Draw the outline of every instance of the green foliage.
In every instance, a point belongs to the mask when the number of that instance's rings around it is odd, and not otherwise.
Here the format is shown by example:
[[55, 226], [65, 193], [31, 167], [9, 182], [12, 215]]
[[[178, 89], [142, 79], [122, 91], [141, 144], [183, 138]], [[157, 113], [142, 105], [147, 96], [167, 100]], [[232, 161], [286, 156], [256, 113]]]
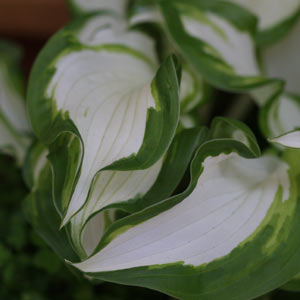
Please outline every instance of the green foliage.
[[[8, 63], [12, 59], [17, 62], [18, 54], [10, 55], [5, 43], [0, 44], [3, 59], [0, 87], [4, 92], [0, 101], [0, 152], [16, 156], [19, 166], [23, 164], [23, 178], [11, 159], [2, 156], [0, 160], [1, 180], [0, 241], [1, 297], [13, 299], [51, 299], [57, 297], [78, 299], [141, 299], [174, 297], [183, 300], [249, 300], [259, 296], [261, 300], [275, 299], [281, 294], [264, 294], [279, 288], [289, 291], [300, 291], [300, 239], [298, 233], [300, 225], [299, 150], [300, 89], [295, 80], [300, 70], [293, 70], [293, 60], [299, 56], [300, 2], [291, 0], [287, 6], [278, 3], [277, 11], [267, 2], [210, 0], [103, 1], [69, 0], [74, 19], [68, 25], [52, 37], [42, 50], [33, 67], [28, 86], [28, 114], [36, 140], [32, 141], [22, 96], [16, 97], [18, 88], [10, 84], [14, 81]], [[258, 107], [250, 129], [246, 124], [246, 119], [237, 114], [243, 105], [243, 98], [251, 98]], [[211, 105], [214, 94], [233, 98], [233, 93], [239, 93], [238, 100], [227, 110]], [[135, 288], [116, 287], [113, 283], [149, 288], [167, 295]], [[210, 105], [209, 116], [202, 120]], [[261, 151], [260, 143], [267, 147]]]

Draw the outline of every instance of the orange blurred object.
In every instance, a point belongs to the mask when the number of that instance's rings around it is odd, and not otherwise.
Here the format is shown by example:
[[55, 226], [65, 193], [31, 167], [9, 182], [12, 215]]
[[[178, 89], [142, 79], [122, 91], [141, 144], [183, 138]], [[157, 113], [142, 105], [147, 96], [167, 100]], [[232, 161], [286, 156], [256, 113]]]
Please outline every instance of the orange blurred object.
[[16, 42], [21, 47], [23, 54], [21, 66], [27, 78], [28, 78], [32, 65], [41, 49], [50, 37], [52, 35], [66, 24], [70, 19], [67, 6], [67, 0], [0, 0], [0, 39], [3, 38]]
[[42, 38], [50, 36], [68, 22], [69, 17], [66, 0], [0, 0], [0, 35], [19, 37], [31, 37]]

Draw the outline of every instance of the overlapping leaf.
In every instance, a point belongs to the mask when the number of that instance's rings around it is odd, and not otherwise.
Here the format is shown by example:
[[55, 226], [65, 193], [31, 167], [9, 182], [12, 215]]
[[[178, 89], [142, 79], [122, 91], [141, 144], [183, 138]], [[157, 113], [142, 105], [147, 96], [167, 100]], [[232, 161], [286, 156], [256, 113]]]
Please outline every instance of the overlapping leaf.
[[235, 92], [251, 92], [257, 103], [262, 106], [282, 91], [283, 85], [282, 81], [265, 77], [259, 66], [256, 55], [256, 43], [255, 38], [257, 31], [257, 17], [243, 6], [227, 1], [214, 0], [209, 2], [192, 0], [184, 1], [178, 0], [174, 1], [162, 0], [158, 2], [160, 10], [152, 2], [144, 1], [137, 1], [138, 5], [131, 17], [131, 23], [136, 24], [147, 22], [154, 22], [162, 25], [168, 32], [173, 45], [192, 67], [207, 81], [215, 87]]
[[[246, 2], [235, 4], [231, 1], [173, 0], [158, 0], [160, 11], [147, 8], [144, 13], [135, 15], [130, 22], [136, 30], [130, 29], [125, 21], [103, 10], [122, 12], [124, 6], [115, 7], [115, 1], [95, 3], [102, 13], [78, 18], [50, 40], [36, 62], [31, 78], [28, 96], [30, 116], [35, 133], [45, 146], [37, 145], [29, 152], [25, 174], [32, 191], [27, 200], [27, 206], [32, 223], [58, 254], [71, 262], [90, 277], [114, 282], [151, 288], [184, 300], [209, 299], [251, 299], [284, 284], [300, 271], [299, 257], [300, 240], [297, 236], [300, 210], [298, 202], [297, 173], [293, 164], [289, 165], [274, 155], [261, 155], [255, 137], [247, 127], [238, 121], [221, 118], [215, 119], [209, 132], [206, 128], [183, 130], [174, 138], [178, 126], [180, 105], [183, 119], [203, 98], [204, 91], [199, 83], [199, 74], [215, 87], [234, 92], [251, 92], [262, 107], [261, 123], [266, 135], [279, 135], [298, 127], [298, 97], [292, 94], [282, 94], [283, 81], [288, 82], [288, 91], [293, 92], [294, 78], [276, 58], [278, 51], [283, 52], [280, 44], [264, 53], [268, 77], [279, 76], [284, 80], [274, 80], [264, 76], [257, 61], [255, 42], [265, 36], [266, 42], [275, 41], [291, 28], [298, 14], [296, 2], [291, 1], [279, 12], [269, 17], [263, 7], [268, 1], [261, 2], [259, 12]], [[184, 66], [181, 76], [176, 58], [170, 56], [159, 66], [153, 40], [136, 29], [145, 21], [156, 21], [166, 28], [177, 53], [183, 56]], [[185, 191], [170, 198], [184, 173], [197, 145], [201, 144], [191, 164], [189, 186]], [[299, 147], [299, 131], [293, 131], [270, 141], [292, 148]], [[82, 2], [74, 0], [77, 4], [77, 12], [88, 11], [92, 2]], [[116, 220], [116, 210], [121, 210], [131, 215], [120, 220]], [[288, 50], [294, 51], [298, 46], [292, 43]], [[60, 225], [64, 226], [63, 231], [57, 231]]]
[[154, 5], [154, 1], [134, 1], [131, 6], [129, 24], [135, 28], [140, 28], [143, 30], [149, 31], [149, 27], [156, 32], [159, 37], [157, 43], [158, 43], [157, 47], [160, 51], [160, 57], [164, 57], [172, 53], [176, 53], [180, 58], [182, 66], [182, 72], [180, 90], [181, 113], [180, 124], [180, 128], [189, 128], [197, 126], [199, 123], [197, 119], [193, 116], [192, 111], [197, 109], [209, 99], [211, 88], [201, 77], [199, 73], [195, 71], [194, 67], [183, 58], [180, 52], [177, 51], [169, 37], [163, 25], [163, 19], [158, 7]]
[[[104, 231], [107, 226], [103, 226], [105, 217], [106, 218], [117, 209], [130, 213], [136, 212], [163, 200], [172, 194], [182, 178], [194, 152], [197, 145], [204, 137], [198, 129], [187, 129], [180, 132], [175, 138], [167, 154], [166, 154], [160, 170], [155, 180], [149, 188], [142, 193], [137, 193], [138, 189], [137, 187], [140, 182], [148, 180], [146, 176], [142, 177], [140, 171], [136, 171], [131, 174], [127, 172], [111, 173], [114, 179], [107, 183], [106, 180], [103, 184], [99, 179], [97, 186], [98, 191], [102, 188], [101, 199], [110, 198], [116, 200], [98, 207], [94, 207], [92, 212], [89, 203], [71, 220], [71, 232], [73, 239], [79, 249], [84, 249], [85, 254], [90, 255], [96, 247], [100, 240]], [[122, 184], [116, 180], [123, 176], [127, 177], [126, 184], [121, 181]], [[103, 230], [94, 230], [101, 223]], [[128, 190], [132, 191], [132, 195], [128, 194]], [[145, 170], [151, 172], [152, 168]]]
[[[300, 241], [295, 236], [299, 222], [299, 209], [296, 199], [296, 188], [293, 177], [287, 164], [272, 156], [253, 158], [259, 154], [253, 135], [243, 125], [224, 119], [214, 121], [210, 134], [210, 139], [201, 145], [191, 166], [191, 184], [185, 192], [113, 224], [104, 235], [94, 254], [87, 260], [75, 265], [90, 276], [119, 283], [137, 285], [159, 290], [181, 299], [250, 299], [278, 286], [296, 274], [299, 267], [299, 254]], [[222, 138], [221, 128], [225, 128]]]
[[[81, 235], [83, 227], [92, 216], [106, 207], [127, 200], [146, 195], [163, 171], [165, 153], [173, 140], [178, 122], [179, 112], [177, 66], [171, 56], [158, 68], [151, 40], [143, 34], [135, 31], [127, 31], [123, 21], [112, 16], [102, 15], [84, 18], [72, 24], [57, 35], [49, 42], [37, 61], [31, 77], [28, 97], [31, 120], [36, 134], [43, 142], [49, 145], [49, 154], [53, 175], [55, 206], [63, 218], [62, 225], [67, 224], [71, 220], [71, 235], [76, 248], [84, 256], [85, 251], [81, 244]], [[177, 178], [171, 185], [178, 183]], [[184, 167], [178, 177], [184, 172]]]
[[184, 1], [178, 0], [172, 2], [163, 0], [159, 1], [164, 20], [170, 34], [176, 46], [187, 60], [200, 72], [203, 77], [214, 86], [227, 90], [240, 92], [251, 91], [259, 94], [261, 102], [264, 103], [278, 93], [282, 87], [282, 82], [276, 80], [272, 80], [262, 76], [256, 58], [256, 48], [253, 37], [256, 29], [256, 18], [248, 11], [232, 3], [221, 1], [196, 1], [192, 0]]
[[299, 0], [290, 0], [286, 1], [276, 0], [278, 1], [270, 0], [229, 0], [231, 1], [245, 7], [254, 13], [258, 18], [258, 33], [256, 38], [260, 46], [264, 46], [275, 42], [279, 39], [286, 34], [286, 33], [293, 25], [293, 24], [298, 17], [300, 13], [300, 4]]

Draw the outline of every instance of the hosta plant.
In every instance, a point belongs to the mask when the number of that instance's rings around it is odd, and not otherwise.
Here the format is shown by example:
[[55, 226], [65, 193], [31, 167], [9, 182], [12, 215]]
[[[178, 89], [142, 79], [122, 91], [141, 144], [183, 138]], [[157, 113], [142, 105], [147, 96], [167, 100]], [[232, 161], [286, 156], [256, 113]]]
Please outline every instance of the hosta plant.
[[[84, 275], [88, 280], [105, 281], [150, 288], [183, 300], [210, 299], [252, 299], [284, 285], [291, 280], [295, 283], [300, 272], [300, 212], [299, 201], [300, 93], [299, 87], [300, 73], [297, 57], [299, 51], [300, 1], [258, 1], [184, 0], [88, 1], [69, 0], [74, 19], [51, 38], [38, 57], [31, 72], [27, 96], [28, 113], [35, 139], [28, 149], [24, 163], [24, 177], [31, 191], [26, 200], [26, 212], [32, 225], [74, 272]], [[216, 89], [225, 91], [234, 98], [236, 94], [249, 96], [257, 107], [258, 130], [254, 133], [242, 120], [220, 116], [206, 124], [201, 118], [215, 96]], [[260, 134], [261, 150], [255, 134]]]

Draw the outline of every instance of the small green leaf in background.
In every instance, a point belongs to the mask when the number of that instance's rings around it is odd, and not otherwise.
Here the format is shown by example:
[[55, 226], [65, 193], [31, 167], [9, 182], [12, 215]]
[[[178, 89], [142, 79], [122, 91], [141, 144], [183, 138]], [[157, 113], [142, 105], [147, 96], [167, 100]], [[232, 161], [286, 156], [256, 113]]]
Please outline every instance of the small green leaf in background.
[[60, 267], [61, 267], [61, 263], [58, 258], [54, 253], [54, 252], [48, 249], [40, 249], [35, 255], [33, 259], [33, 264], [37, 267], [43, 269], [48, 272], [48, 273], [53, 274], [59, 271]]
[[11, 252], [5, 247], [1, 244], [0, 245], [0, 267], [3, 267], [6, 263], [11, 257]]

